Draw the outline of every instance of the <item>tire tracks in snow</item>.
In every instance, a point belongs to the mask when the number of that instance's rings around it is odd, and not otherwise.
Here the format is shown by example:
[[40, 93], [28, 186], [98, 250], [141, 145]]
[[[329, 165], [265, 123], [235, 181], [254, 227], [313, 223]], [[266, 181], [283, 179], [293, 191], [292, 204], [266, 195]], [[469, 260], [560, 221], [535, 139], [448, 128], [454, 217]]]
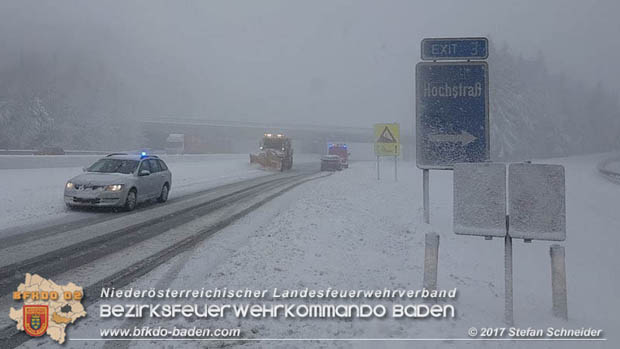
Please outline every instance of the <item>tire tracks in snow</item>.
[[[251, 186], [186, 209], [172, 213], [164, 218], [152, 219], [144, 229], [133, 231], [136, 227], [129, 227], [63, 248], [29, 260], [0, 268], [0, 295], [5, 295], [14, 290], [21, 281], [21, 270], [28, 268], [27, 272], [44, 274], [46, 278], [79, 266], [83, 261], [101, 258], [122, 248], [129, 248], [135, 244], [155, 236], [184, 223], [245, 200], [250, 200], [260, 193], [269, 195], [245, 208], [161, 250], [157, 251], [151, 255], [112, 274], [104, 277], [93, 283], [84, 287], [85, 296], [83, 302], [84, 307], [97, 303], [101, 287], [122, 287], [145, 275], [172, 258], [191, 249], [202, 241], [270, 201], [290, 190], [309, 181], [322, 178], [328, 175], [318, 175], [314, 172], [276, 178], [267, 182]], [[16, 329], [14, 325], [0, 329], [0, 339], [3, 343], [3, 347], [14, 348], [33, 338]], [[75, 254], [74, 257], [62, 258], [63, 253]]]

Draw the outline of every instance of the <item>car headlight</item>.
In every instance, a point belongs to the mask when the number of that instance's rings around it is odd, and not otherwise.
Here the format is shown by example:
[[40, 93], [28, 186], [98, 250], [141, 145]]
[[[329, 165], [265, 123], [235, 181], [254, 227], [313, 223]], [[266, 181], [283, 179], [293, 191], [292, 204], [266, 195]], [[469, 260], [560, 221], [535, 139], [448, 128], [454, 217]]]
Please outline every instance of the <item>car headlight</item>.
[[72, 189], [74, 188], [74, 184], [71, 182], [67, 182], [66, 185], [66, 189]]
[[105, 186], [105, 190], [107, 191], [111, 191], [116, 192], [122, 190], [123, 186], [122, 184], [115, 184], [113, 185], [109, 185]]

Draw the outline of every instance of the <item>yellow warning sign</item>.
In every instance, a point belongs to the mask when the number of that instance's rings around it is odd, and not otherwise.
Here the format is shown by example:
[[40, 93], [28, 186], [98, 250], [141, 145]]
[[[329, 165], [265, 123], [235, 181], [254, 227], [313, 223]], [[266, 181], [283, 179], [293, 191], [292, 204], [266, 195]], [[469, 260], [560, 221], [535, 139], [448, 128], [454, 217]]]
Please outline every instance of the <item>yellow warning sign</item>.
[[399, 124], [395, 123], [390, 124], [374, 124], [375, 154], [378, 156], [396, 156], [400, 155], [400, 139]]

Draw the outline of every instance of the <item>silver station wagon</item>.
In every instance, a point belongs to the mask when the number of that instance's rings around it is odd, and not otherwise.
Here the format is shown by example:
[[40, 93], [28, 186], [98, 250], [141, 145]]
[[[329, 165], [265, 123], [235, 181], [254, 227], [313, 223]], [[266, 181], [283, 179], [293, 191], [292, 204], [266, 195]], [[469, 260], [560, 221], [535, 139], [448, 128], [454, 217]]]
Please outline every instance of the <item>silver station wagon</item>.
[[98, 207], [121, 207], [128, 211], [133, 210], [138, 203], [154, 199], [160, 202], [166, 202], [172, 184], [171, 173], [164, 161], [155, 156], [144, 153], [134, 155], [123, 153], [113, 153], [97, 161], [89, 167], [84, 169], [84, 173], [72, 178], [66, 183], [64, 191], [64, 202], [70, 208], [87, 206]]

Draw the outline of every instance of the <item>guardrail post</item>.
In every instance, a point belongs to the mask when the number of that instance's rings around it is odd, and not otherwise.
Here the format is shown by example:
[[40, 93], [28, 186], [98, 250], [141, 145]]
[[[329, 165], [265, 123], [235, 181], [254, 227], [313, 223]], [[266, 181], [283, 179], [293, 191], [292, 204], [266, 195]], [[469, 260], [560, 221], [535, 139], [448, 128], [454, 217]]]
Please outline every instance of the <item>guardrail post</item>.
[[552, 292], [553, 314], [556, 317], [568, 320], [567, 303], [566, 268], [565, 267], [565, 250], [563, 246], [555, 244], [550, 247], [550, 249], [552, 280]]

